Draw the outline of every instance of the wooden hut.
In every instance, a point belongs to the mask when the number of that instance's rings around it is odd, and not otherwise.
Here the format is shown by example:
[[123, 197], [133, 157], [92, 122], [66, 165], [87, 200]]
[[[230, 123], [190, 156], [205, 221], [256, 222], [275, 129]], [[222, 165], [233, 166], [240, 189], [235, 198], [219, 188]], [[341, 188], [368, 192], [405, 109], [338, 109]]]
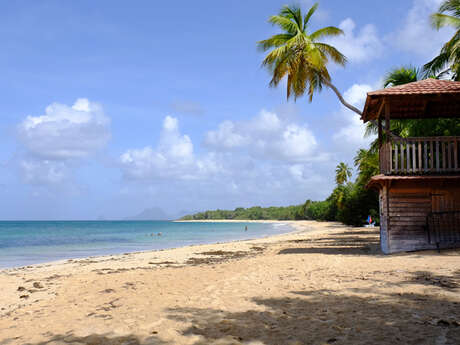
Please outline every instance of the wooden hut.
[[363, 122], [378, 121], [379, 143], [380, 174], [372, 178], [368, 186], [379, 190], [380, 214], [380, 239], [383, 252], [388, 253], [426, 249], [456, 247], [460, 246], [460, 137], [422, 137], [398, 138], [390, 134], [390, 120], [396, 119], [460, 118], [460, 82], [442, 80], [429, 79], [368, 93], [362, 117]]

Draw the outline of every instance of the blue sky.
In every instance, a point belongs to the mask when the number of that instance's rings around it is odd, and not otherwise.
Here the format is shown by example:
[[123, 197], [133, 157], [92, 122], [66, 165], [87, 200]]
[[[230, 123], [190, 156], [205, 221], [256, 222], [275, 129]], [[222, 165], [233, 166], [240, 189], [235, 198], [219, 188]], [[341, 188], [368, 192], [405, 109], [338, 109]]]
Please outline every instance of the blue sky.
[[[171, 214], [205, 209], [297, 204], [307, 199], [325, 198], [334, 186], [334, 166], [341, 161], [351, 163], [357, 149], [367, 144], [358, 116], [344, 109], [330, 90], [324, 90], [309, 103], [306, 99], [286, 102], [284, 87], [268, 89], [269, 75], [260, 66], [264, 54], [256, 50], [256, 42], [278, 31], [266, 22], [269, 16], [278, 12], [285, 1], [105, 1], [18, 1], [3, 2], [0, 17], [1, 118], [0, 128], [0, 219], [70, 219], [121, 218], [135, 214], [148, 207], [159, 207]], [[390, 68], [405, 64], [421, 65], [435, 55], [450, 34], [446, 29], [436, 33], [428, 24], [428, 15], [439, 7], [440, 0], [370, 1], [345, 1], [322, 0], [312, 23], [312, 29], [330, 25], [340, 26], [346, 34], [331, 42], [349, 58], [346, 68], [330, 67], [333, 81], [351, 103], [362, 107], [366, 92], [381, 87], [381, 78]], [[307, 9], [314, 2], [306, 0], [300, 3]]]

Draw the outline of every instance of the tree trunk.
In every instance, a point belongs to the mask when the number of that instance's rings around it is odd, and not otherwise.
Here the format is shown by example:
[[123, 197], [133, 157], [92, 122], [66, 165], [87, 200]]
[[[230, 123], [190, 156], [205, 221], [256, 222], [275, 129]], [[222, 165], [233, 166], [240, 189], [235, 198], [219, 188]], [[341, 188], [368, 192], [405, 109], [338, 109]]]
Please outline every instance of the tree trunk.
[[333, 90], [343, 105], [359, 115], [362, 116], [362, 112], [358, 109], [352, 105], [345, 101], [345, 100], [341, 94], [338, 90], [330, 81], [323, 79], [323, 83]]
[[[352, 105], [345, 101], [345, 100], [341, 94], [338, 90], [330, 81], [322, 79], [323, 83], [333, 90], [343, 105], [359, 115], [362, 116], [362, 112], [358, 109]], [[401, 138], [400, 136], [396, 135], [392, 132], [390, 130], [390, 136], [396, 138]], [[369, 122], [373, 124], [374, 126], [378, 126], [377, 121], [375, 120], [370, 120]]]

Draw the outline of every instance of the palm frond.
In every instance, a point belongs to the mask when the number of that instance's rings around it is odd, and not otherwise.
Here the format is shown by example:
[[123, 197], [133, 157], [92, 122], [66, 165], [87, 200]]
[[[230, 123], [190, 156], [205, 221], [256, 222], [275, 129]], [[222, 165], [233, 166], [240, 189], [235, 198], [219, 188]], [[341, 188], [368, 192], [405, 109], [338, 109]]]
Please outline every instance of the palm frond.
[[446, 26], [450, 26], [455, 28], [459, 28], [460, 26], [460, 18], [457, 18], [453, 16], [440, 13], [436, 13], [431, 15], [430, 20], [431, 18], [431, 23], [433, 27], [439, 30], [441, 28]]
[[325, 37], [338, 36], [344, 34], [343, 30], [340, 29], [336, 27], [330, 26], [319, 29], [310, 35], [312, 41], [316, 41], [321, 38]]
[[279, 16], [283, 16], [292, 20], [295, 22], [298, 28], [301, 33], [303, 31], [303, 27], [302, 16], [300, 7], [296, 6], [289, 6], [285, 5], [282, 9]]
[[299, 30], [299, 28], [296, 24], [296, 23], [292, 21], [288, 18], [283, 16], [277, 15], [275, 15], [270, 17], [268, 21], [273, 25], [277, 25], [278, 26], [290, 34], [296, 34]]
[[343, 66], [347, 63], [347, 58], [334, 47], [330, 45], [329, 44], [316, 42], [315, 44], [325, 55], [329, 57], [336, 63]]
[[440, 6], [438, 12], [448, 12], [452, 13], [458, 17], [460, 17], [460, 0], [446, 0], [448, 1], [444, 1]]
[[279, 34], [275, 35], [268, 39], [257, 42], [259, 49], [263, 50], [264, 51], [268, 50], [272, 48], [276, 48], [281, 46], [285, 44], [291, 39], [296, 36], [292, 34], [287, 33], [289, 34]]
[[318, 3], [315, 3], [310, 9], [306, 15], [305, 15], [303, 23], [303, 31], [305, 31], [312, 16], [316, 11], [319, 5]]
[[445, 52], [441, 52], [441, 53], [423, 66], [423, 76], [426, 77], [429, 75], [436, 75], [441, 71], [445, 70], [449, 63], [449, 54]]

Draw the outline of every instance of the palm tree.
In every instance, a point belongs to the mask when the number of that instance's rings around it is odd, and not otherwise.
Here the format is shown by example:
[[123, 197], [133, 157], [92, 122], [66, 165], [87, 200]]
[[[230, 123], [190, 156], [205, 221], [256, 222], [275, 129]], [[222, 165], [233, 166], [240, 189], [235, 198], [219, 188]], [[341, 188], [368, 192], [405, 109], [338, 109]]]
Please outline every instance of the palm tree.
[[371, 177], [377, 175], [379, 172], [379, 159], [378, 152], [372, 150], [360, 149], [357, 153], [354, 159], [354, 165], [357, 167], [359, 174], [358, 173], [357, 183], [362, 185], [366, 185], [369, 181]]
[[415, 82], [421, 79], [421, 74], [418, 68], [411, 66], [402, 66], [402, 67], [391, 69], [386, 75], [383, 82], [384, 89], [390, 86], [394, 86], [401, 85], [412, 82]]
[[352, 171], [350, 167], [345, 163], [342, 162], [337, 165], [336, 170], [336, 181], [337, 185], [341, 186], [341, 185], [345, 184], [352, 175]]
[[319, 6], [316, 2], [304, 16], [299, 6], [284, 6], [278, 14], [270, 17], [268, 22], [279, 27], [284, 31], [258, 43], [259, 48], [265, 51], [271, 50], [264, 59], [262, 65], [268, 68], [272, 74], [272, 78], [270, 82], [270, 87], [276, 87], [283, 78], [287, 76], [287, 96], [288, 100], [293, 94], [294, 99], [307, 93], [311, 103], [314, 91], [322, 91], [323, 84], [332, 89], [336, 94], [342, 104], [353, 111], [361, 115], [361, 111], [345, 101], [343, 97], [338, 90], [331, 82], [331, 78], [326, 65], [330, 60], [342, 66], [346, 64], [346, 57], [334, 47], [321, 41], [323, 38], [341, 35], [344, 31], [331, 25], [309, 33], [309, 21]]
[[438, 30], [443, 27], [450, 27], [454, 28], [455, 32], [451, 39], [441, 48], [440, 54], [424, 66], [424, 70], [428, 73], [440, 75], [450, 72], [453, 80], [460, 80], [460, 0], [446, 0], [441, 4], [437, 13], [435, 13], [431, 16], [432, 26]]

